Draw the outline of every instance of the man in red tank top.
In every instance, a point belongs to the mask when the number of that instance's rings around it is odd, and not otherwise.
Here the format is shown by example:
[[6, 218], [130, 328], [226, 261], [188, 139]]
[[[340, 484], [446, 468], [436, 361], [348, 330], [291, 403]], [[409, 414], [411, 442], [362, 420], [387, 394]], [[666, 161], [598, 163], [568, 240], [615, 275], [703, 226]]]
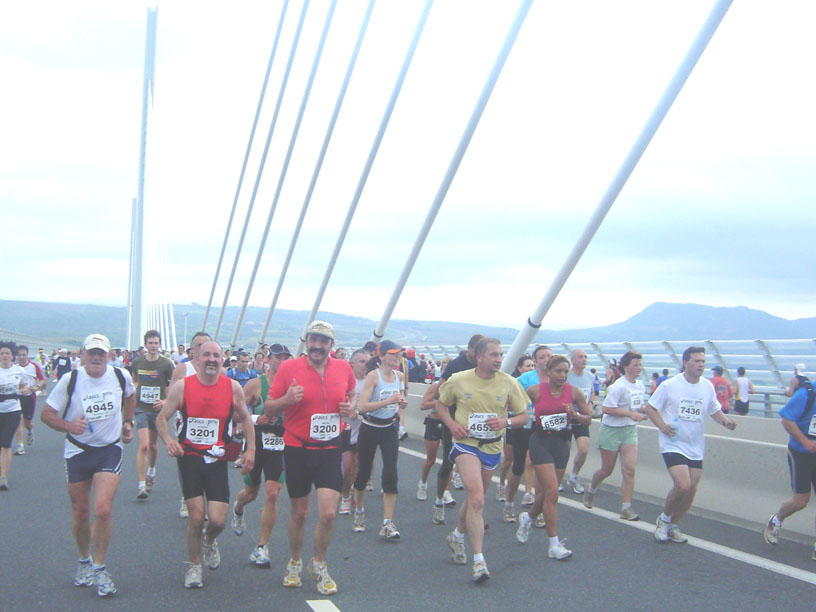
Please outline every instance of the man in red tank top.
[[[254, 427], [248, 411], [244, 409], [245, 399], [241, 385], [221, 374], [222, 355], [220, 345], [209, 340], [201, 345], [196, 357], [196, 375], [185, 378], [171, 386], [163, 407], [156, 420], [157, 429], [170, 455], [178, 458], [183, 492], [189, 514], [187, 533], [187, 544], [190, 566], [185, 575], [185, 587], [196, 588], [203, 586], [201, 556], [204, 515], [204, 499], [206, 495], [208, 520], [203, 539], [203, 562], [213, 571], [220, 565], [220, 558], [216, 538], [224, 528], [229, 504], [229, 493], [225, 444], [230, 441], [230, 428], [233, 417], [239, 421], [246, 435], [247, 442], [242, 473], [247, 473], [254, 466], [255, 444]], [[177, 410], [182, 414], [182, 423], [176, 440], [170, 435], [167, 422]]]

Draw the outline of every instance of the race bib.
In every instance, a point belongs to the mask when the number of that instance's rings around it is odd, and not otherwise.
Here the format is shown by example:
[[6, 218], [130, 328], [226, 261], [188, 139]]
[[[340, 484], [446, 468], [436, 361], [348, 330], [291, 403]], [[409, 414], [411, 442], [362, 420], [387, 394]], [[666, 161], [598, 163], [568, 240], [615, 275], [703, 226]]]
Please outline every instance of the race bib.
[[187, 422], [186, 438], [190, 443], [205, 446], [215, 446], [218, 440], [219, 420], [212, 418], [188, 417]]
[[541, 426], [544, 431], [559, 431], [564, 430], [567, 426], [568, 422], [566, 413], [556, 413], [558, 414], [542, 415], [540, 419]]
[[112, 391], [106, 391], [97, 393], [84, 395], [82, 397], [82, 405], [85, 418], [88, 422], [94, 422], [103, 420], [112, 417], [117, 411], [114, 404]]
[[679, 419], [686, 421], [700, 421], [702, 417], [703, 407], [703, 399], [691, 399], [680, 399], [679, 406]]
[[311, 415], [309, 437], [315, 440], [326, 441], [334, 439], [339, 435], [341, 419], [339, 414], [335, 413], [331, 414], [321, 413]]
[[591, 388], [581, 388], [580, 390], [583, 394], [585, 398], [586, 401], [589, 402], [591, 393]]
[[468, 433], [469, 437], [477, 439], [491, 439], [496, 437], [496, 433], [487, 425], [486, 420], [492, 417], [497, 417], [497, 413], [472, 413], [468, 415]]
[[152, 405], [156, 402], [160, 400], [161, 391], [160, 387], [146, 386], [141, 386], [140, 391], [139, 400], [143, 403]]
[[642, 396], [640, 392], [630, 393], [630, 411], [640, 411], [642, 407]]
[[264, 450], [277, 451], [284, 451], [284, 442], [283, 437], [277, 435], [271, 432], [262, 432], [262, 442]]
[[811, 419], [808, 431], [808, 435], [811, 436], [816, 436], [816, 415], [814, 415]]
[[385, 389], [380, 391], [380, 396], [379, 400], [381, 401], [386, 400], [392, 397], [396, 392], [392, 389]]
[[13, 395], [17, 394], [19, 388], [17, 384], [11, 383], [4, 383], [0, 385], [0, 394], [7, 395]]

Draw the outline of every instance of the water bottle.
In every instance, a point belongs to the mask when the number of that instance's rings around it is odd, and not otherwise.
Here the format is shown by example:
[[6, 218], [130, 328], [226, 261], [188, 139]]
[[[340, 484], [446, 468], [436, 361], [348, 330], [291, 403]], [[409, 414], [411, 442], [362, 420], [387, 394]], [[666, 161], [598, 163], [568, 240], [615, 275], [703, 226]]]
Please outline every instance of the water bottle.
[[672, 421], [671, 425], [674, 430], [674, 434], [671, 438], [672, 440], [676, 440], [678, 436], [679, 426], [679, 420], [678, 416], [675, 416]]

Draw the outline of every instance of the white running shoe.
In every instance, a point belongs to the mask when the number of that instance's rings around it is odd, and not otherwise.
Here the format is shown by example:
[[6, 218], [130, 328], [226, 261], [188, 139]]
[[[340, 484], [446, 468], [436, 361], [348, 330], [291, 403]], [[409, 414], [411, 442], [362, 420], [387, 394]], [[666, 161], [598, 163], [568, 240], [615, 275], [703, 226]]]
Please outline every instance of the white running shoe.
[[576, 480], [569, 479], [568, 484], [572, 489], [575, 494], [579, 495], [583, 494], [586, 490], [584, 486], [579, 480], [575, 479]]
[[506, 485], [501, 485], [497, 485], [495, 499], [499, 502], [506, 502]]
[[485, 581], [490, 578], [490, 575], [484, 560], [482, 560], [473, 562], [473, 579], [474, 583], [479, 584]]
[[451, 483], [454, 488], [458, 490], [465, 489], [459, 473], [454, 471], [452, 478]]
[[302, 586], [302, 583], [300, 575], [302, 571], [303, 565], [302, 560], [295, 561], [290, 558], [287, 564], [286, 573], [283, 579], [283, 587], [297, 588]]
[[396, 540], [400, 539], [400, 533], [397, 529], [393, 521], [390, 520], [384, 523], [379, 533], [380, 536], [388, 540]]
[[621, 519], [629, 521], [636, 521], [640, 520], [640, 516], [630, 508], [625, 508], [627, 509], [622, 509], [620, 515], [619, 515]]
[[79, 561], [77, 565], [74, 582], [75, 586], [82, 587], [86, 587], [94, 584], [93, 573], [93, 567], [92, 560], [88, 560], [87, 562]]
[[232, 513], [231, 526], [236, 536], [242, 536], [245, 530], [245, 518], [243, 514], [237, 514], [235, 510], [235, 506], [238, 502], [234, 502], [232, 509]]
[[183, 497], [180, 502], [178, 514], [179, 518], [185, 519], [189, 517], [189, 514], [186, 501]]
[[260, 567], [270, 567], [271, 563], [269, 555], [268, 547], [265, 545], [262, 546], [258, 545], [253, 550], [249, 557], [249, 560], [256, 565]]
[[324, 595], [329, 595], [337, 593], [338, 588], [335, 582], [328, 573], [326, 562], [318, 563], [312, 558], [309, 562], [309, 569], [310, 573], [317, 584], [317, 588], [320, 593]]
[[149, 492], [154, 488], [155, 484], [155, 476], [146, 475], [145, 486], [146, 490]]
[[117, 590], [111, 577], [105, 566], [98, 568], [94, 568], [93, 573], [94, 582], [97, 588], [97, 596], [104, 597], [116, 594]]
[[776, 545], [778, 542], [778, 538], [780, 526], [776, 524], [773, 520], [777, 516], [774, 512], [769, 518], [763, 530], [763, 537], [766, 543], [772, 545]]
[[203, 586], [202, 565], [200, 564], [196, 564], [188, 563], [189, 566], [185, 573], [184, 582], [184, 586], [187, 588], [200, 588]]
[[438, 505], [434, 504], [433, 510], [432, 521], [435, 524], [445, 524], [446, 521], [445, 516], [445, 505]]
[[443, 504], [447, 507], [452, 507], [456, 506], [457, 502], [452, 496], [449, 490], [445, 490], [442, 498]]
[[423, 501], [427, 500], [427, 482], [419, 481], [416, 496], [418, 500]]
[[351, 498], [341, 498], [340, 506], [339, 507], [338, 514], [343, 515], [348, 515], [351, 513], [352, 505]]
[[543, 513], [541, 513], [535, 518], [534, 522], [534, 526], [539, 529], [546, 528], [546, 522]]
[[521, 504], [523, 506], [530, 506], [533, 504], [534, 500], [534, 496], [530, 493], [525, 493], [522, 499]]
[[465, 551], [465, 544], [454, 539], [453, 531], [446, 536], [446, 541], [451, 552], [451, 558], [454, 564], [461, 565], [466, 564], [467, 559]]
[[659, 515], [656, 521], [656, 529], [654, 533], [654, 537], [657, 541], [661, 542], [665, 542], [669, 540], [669, 532], [670, 524], [662, 520]]
[[668, 531], [668, 536], [671, 541], [675, 543], [684, 543], [688, 542], [688, 539], [681, 531], [676, 525], [672, 525]]
[[591, 509], [594, 507], [594, 499], [595, 491], [591, 491], [588, 489], [586, 489], [583, 498], [583, 504], [586, 508]]
[[14, 455], [25, 455], [25, 449], [24, 445], [21, 443], [16, 446], [14, 453]]
[[206, 544], [206, 536], [203, 540], [203, 559], [204, 563], [209, 569], [214, 570], [218, 568], [220, 564], [220, 553], [218, 547], [217, 540], [214, 539], [211, 544]]
[[146, 485], [139, 485], [137, 490], [137, 494], [136, 498], [139, 500], [144, 500], [148, 498], [148, 493], [146, 487]]
[[503, 512], [503, 521], [506, 523], [515, 523], [516, 521], [514, 506], [510, 505], [505, 505]]
[[564, 560], [572, 556], [573, 552], [564, 546], [563, 542], [559, 542], [556, 546], [550, 546], [548, 550], [548, 554], [549, 558], [559, 560]]
[[33, 445], [34, 437], [33, 430], [28, 430], [27, 433], [26, 442], [28, 446], [29, 446]]
[[525, 543], [528, 541], [531, 530], [533, 526], [533, 522], [530, 518], [527, 512], [520, 512], [518, 520], [519, 525], [516, 534], [516, 538], [518, 542]]
[[363, 533], [366, 529], [366, 521], [365, 512], [355, 512], [353, 521], [352, 530], [357, 533]]

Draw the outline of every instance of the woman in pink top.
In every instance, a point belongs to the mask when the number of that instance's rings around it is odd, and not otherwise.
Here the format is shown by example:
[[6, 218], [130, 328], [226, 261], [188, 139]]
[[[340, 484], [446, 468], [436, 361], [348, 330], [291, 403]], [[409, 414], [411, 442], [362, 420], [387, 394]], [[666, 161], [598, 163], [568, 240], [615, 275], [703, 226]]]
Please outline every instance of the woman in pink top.
[[566, 383], [570, 367], [568, 359], [557, 354], [548, 360], [546, 368], [548, 379], [547, 383], [530, 386], [527, 392], [534, 404], [535, 414], [534, 432], [529, 441], [529, 454], [538, 480], [535, 501], [527, 512], [522, 512], [519, 517], [519, 526], [516, 534], [517, 540], [523, 543], [527, 541], [533, 524], [532, 518], [543, 512], [549, 539], [548, 557], [562, 561], [573, 554], [561, 543], [557, 534], [557, 513], [558, 485], [562, 480], [569, 459], [571, 427], [572, 422], [587, 424], [591, 423], [591, 414], [582, 391]]

